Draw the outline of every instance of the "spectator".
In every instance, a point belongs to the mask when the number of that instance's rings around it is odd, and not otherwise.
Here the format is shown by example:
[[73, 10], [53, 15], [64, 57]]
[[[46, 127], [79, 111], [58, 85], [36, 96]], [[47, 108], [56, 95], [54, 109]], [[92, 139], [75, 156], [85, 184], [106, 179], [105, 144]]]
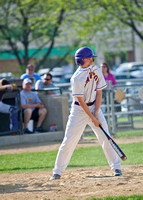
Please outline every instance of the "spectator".
[[4, 78], [0, 80], [0, 112], [3, 113], [9, 113], [10, 115], [10, 130], [14, 130], [18, 129], [18, 105], [11, 105], [4, 103], [3, 103], [2, 99], [3, 101], [3, 96], [6, 91], [11, 91], [15, 89], [15, 86], [11, 84], [7, 81], [8, 80]]
[[[55, 88], [55, 86], [52, 82], [52, 74], [48, 73], [47, 73], [45, 74], [44, 75], [44, 79], [42, 80], [38, 80], [36, 83], [35, 88], [36, 90], [39, 89], [51, 88]], [[51, 91], [49, 89], [48, 94], [57, 94], [57, 90], [56, 92], [55, 90]]]
[[[113, 86], [116, 85], [117, 85], [116, 79], [115, 79], [114, 75], [110, 72], [108, 64], [106, 62], [102, 62], [100, 65], [100, 69], [101, 69], [105, 80], [107, 81], [111, 81]], [[119, 106], [117, 106], [115, 107], [115, 111], [118, 112], [122, 111], [121, 110], [121, 107], [118, 102], [115, 101], [115, 104]], [[103, 98], [106, 103], [106, 94], [104, 90], [103, 91]], [[114, 89], [113, 92], [115, 93]]]
[[32, 81], [28, 78], [27, 78], [23, 80], [23, 85], [22, 83], [23, 89], [21, 92], [21, 103], [22, 111], [24, 122], [24, 133], [32, 134], [30, 133], [32, 133], [27, 127], [29, 122], [31, 118], [32, 119], [37, 122], [36, 132], [44, 132], [41, 126], [43, 121], [44, 120], [47, 113], [47, 111], [43, 104], [40, 100], [37, 94], [36, 93], [31, 91], [32, 83]]
[[112, 83], [112, 85], [116, 85], [117, 83], [115, 78], [113, 74], [110, 72], [108, 64], [106, 62], [102, 62], [100, 65], [100, 67], [104, 76], [105, 80], [107, 81], [111, 81]]
[[34, 72], [35, 70], [35, 69], [34, 65], [30, 64], [28, 64], [26, 68], [26, 73], [22, 74], [20, 78], [21, 79], [23, 79], [28, 78], [33, 79], [33, 87], [34, 87], [36, 82], [39, 80], [41, 80], [41, 78], [38, 74]]

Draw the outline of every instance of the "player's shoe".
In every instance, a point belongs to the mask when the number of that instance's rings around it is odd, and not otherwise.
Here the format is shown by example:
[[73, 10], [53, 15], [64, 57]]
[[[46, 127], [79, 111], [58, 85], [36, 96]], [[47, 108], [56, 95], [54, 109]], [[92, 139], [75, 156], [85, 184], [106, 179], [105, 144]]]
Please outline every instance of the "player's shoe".
[[121, 176], [122, 174], [121, 170], [117, 169], [115, 169], [114, 174], [114, 176]]
[[60, 179], [61, 176], [57, 174], [53, 174], [53, 176], [49, 179], [51, 180]]

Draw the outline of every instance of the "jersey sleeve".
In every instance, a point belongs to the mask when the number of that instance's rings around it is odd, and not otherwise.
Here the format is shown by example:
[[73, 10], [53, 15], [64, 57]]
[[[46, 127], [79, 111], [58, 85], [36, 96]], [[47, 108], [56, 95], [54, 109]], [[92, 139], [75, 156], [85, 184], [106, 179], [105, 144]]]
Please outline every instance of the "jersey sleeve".
[[107, 87], [107, 85], [103, 75], [100, 69], [98, 69], [99, 77], [98, 85], [97, 86], [97, 90], [102, 90]]
[[80, 79], [76, 80], [76, 79], [72, 81], [72, 95], [75, 96], [84, 96], [84, 82]]

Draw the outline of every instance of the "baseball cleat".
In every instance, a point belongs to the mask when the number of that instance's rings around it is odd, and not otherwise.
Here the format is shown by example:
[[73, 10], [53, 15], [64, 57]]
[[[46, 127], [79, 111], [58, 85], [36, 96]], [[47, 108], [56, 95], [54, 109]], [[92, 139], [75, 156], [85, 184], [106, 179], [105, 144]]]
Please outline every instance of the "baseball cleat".
[[121, 176], [122, 174], [121, 170], [117, 169], [115, 169], [114, 174], [114, 176]]
[[57, 174], [55, 174], [49, 179], [51, 180], [60, 179], [61, 176]]

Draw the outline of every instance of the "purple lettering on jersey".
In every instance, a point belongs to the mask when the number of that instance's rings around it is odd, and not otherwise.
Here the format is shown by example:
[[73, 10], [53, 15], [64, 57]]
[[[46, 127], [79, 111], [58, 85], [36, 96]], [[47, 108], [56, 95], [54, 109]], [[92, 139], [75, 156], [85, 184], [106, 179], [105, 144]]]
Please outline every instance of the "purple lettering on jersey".
[[88, 76], [85, 83], [85, 87], [90, 80], [90, 78]]
[[91, 80], [92, 78], [92, 76], [94, 72], [89, 72], [89, 76]]
[[97, 82], [95, 83], [98, 83], [99, 77], [92, 71], [93, 72], [89, 72], [89, 77], [88, 75], [85, 83], [85, 86], [83, 87], [86, 87], [87, 83], [91, 82], [89, 81], [93, 79], [92, 78]]

